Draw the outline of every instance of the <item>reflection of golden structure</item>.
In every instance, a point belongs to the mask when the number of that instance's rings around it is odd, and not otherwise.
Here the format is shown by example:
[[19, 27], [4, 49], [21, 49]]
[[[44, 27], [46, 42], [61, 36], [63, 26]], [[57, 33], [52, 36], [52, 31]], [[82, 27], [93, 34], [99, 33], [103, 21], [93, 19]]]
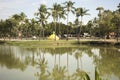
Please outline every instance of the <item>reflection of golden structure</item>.
[[59, 40], [59, 38], [53, 31], [53, 35], [52, 33], [48, 38], [50, 40], [55, 40], [56, 37], [56, 40]]

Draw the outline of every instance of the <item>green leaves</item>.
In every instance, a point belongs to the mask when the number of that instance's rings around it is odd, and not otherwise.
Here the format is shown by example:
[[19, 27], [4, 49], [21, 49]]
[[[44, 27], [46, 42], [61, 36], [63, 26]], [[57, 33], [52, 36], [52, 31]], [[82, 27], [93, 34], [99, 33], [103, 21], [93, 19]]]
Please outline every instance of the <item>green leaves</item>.
[[95, 80], [101, 80], [101, 79], [98, 72], [97, 68], [95, 68]]

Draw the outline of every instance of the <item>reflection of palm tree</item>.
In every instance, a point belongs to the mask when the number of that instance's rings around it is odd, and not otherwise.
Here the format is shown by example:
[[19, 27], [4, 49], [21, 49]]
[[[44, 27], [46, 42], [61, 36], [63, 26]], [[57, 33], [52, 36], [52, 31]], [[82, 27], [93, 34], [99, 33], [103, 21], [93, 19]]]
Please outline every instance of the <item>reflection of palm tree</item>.
[[55, 63], [54, 61], [55, 64], [53, 65], [56, 65], [56, 54], [54, 55], [55, 57]]
[[36, 65], [35, 64], [35, 54], [34, 53], [36, 52], [32, 51], [32, 66]]
[[76, 50], [75, 57], [77, 60], [77, 69], [79, 69], [79, 58], [80, 58], [81, 64], [81, 70], [82, 68], [82, 61], [80, 57], [81, 57], [82, 57], [82, 52], [80, 50]]
[[59, 52], [59, 67], [60, 65], [60, 56], [61, 56]]
[[67, 52], [67, 70], [68, 74], [67, 75], [69, 80], [69, 66], [68, 68], [69, 64], [69, 56]]
[[65, 75], [66, 71], [66, 67], [64, 66], [65, 67], [60, 67], [57, 65], [55, 65], [52, 71], [51, 76], [53, 79], [54, 80], [64, 80], [66, 76]]
[[40, 77], [39, 78], [39, 80], [49, 80], [50, 72], [49, 74], [47, 70], [46, 70], [48, 62], [47, 64], [47, 62], [44, 57], [40, 59], [39, 58], [38, 62], [35, 63], [39, 66], [38, 67], [36, 67], [40, 69], [40, 73], [38, 72], [37, 71], [36, 76]]
[[[73, 54], [70, 52], [68, 53], [67, 51], [67, 76], [68, 80], [70, 80], [71, 76], [69, 74], [69, 54]], [[68, 50], [69, 52], [71, 48], [68, 48]]]
[[73, 75], [73, 80], [90, 80], [90, 78], [88, 74], [84, 71], [82, 71], [79, 69], [77, 69], [75, 73]]
[[77, 69], [79, 69], [79, 53], [77, 52], [75, 53], [75, 57], [77, 60]]

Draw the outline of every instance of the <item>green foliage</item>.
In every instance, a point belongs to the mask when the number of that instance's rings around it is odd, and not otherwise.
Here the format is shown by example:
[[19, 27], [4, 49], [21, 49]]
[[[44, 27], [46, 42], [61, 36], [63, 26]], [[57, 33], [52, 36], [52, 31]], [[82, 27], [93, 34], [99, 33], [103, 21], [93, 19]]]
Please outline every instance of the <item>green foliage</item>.
[[[8, 18], [9, 19], [4, 20], [0, 20], [0, 38], [10, 38], [8, 39], [15, 38], [21, 38], [22, 40], [22, 37], [28, 39], [26, 38], [30, 38], [33, 36], [37, 36], [40, 40], [41, 35], [43, 38], [49, 36], [54, 30], [57, 35], [62, 35], [67, 34], [67, 38], [68, 36], [68, 34], [79, 35], [77, 34], [82, 35], [82, 33], [89, 33], [90, 35], [99, 37], [104, 38], [104, 37], [109, 35], [109, 33], [114, 32], [117, 39], [120, 33], [120, 3], [117, 7], [118, 9], [114, 11], [108, 10], [104, 10], [104, 8], [102, 7], [97, 7], [99, 8], [95, 9], [99, 11], [98, 16], [100, 18], [95, 18], [87, 23], [87, 25], [82, 25], [82, 19], [84, 15], [89, 15], [87, 12], [90, 10], [83, 8], [80, 7], [76, 8], [74, 6], [75, 2], [69, 1], [67, 1], [63, 3], [63, 6], [60, 4], [55, 3], [52, 8], [47, 8], [47, 6], [43, 4], [38, 8], [38, 12], [36, 13], [35, 14], [36, 19], [28, 19], [26, 15], [22, 12], [19, 14], [15, 14]], [[69, 25], [69, 14], [70, 12], [74, 13], [76, 17], [76, 19], [74, 23], [71, 22]], [[54, 17], [53, 18], [53, 21], [49, 23], [47, 21], [49, 17], [50, 16]], [[62, 19], [67, 19], [67, 25], [59, 21]], [[81, 17], [81, 20], [79, 20], [79, 17]], [[19, 36], [19, 33], [21, 33], [21, 36]]]
[[57, 65], [55, 65], [52, 71], [51, 75], [54, 80], [64, 80], [66, 76], [67, 75], [65, 75], [67, 71], [66, 72], [66, 67], [60, 67]]
[[[116, 29], [117, 30], [118, 30], [119, 33], [119, 27], [120, 23], [119, 25], [120, 21], [119, 18], [120, 20], [120, 15], [117, 10], [115, 11], [105, 10], [102, 12], [100, 11], [99, 15], [100, 14], [102, 15], [98, 17], [101, 17], [98, 19], [96, 18], [92, 21], [90, 21], [88, 22], [86, 28], [87, 26], [86, 30], [87, 32], [92, 34], [92, 35], [100, 37], [99, 36], [102, 38], [104, 38], [104, 36], [109, 35], [109, 33], [113, 32], [117, 33]], [[103, 10], [104, 9], [101, 9], [99, 10]]]

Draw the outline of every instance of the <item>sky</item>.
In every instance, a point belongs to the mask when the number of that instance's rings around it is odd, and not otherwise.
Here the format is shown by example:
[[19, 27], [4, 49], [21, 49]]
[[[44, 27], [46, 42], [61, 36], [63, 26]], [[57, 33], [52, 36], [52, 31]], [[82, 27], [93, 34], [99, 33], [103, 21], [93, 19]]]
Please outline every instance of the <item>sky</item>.
[[[0, 19], [6, 19], [10, 17], [14, 14], [21, 14], [19, 13], [24, 12], [27, 16], [27, 18], [35, 18], [34, 13], [37, 12], [37, 11], [41, 4], [45, 4], [48, 7], [52, 7], [53, 4], [57, 2], [59, 4], [66, 2], [64, 1], [69, 1], [67, 0], [0, 0]], [[98, 12], [96, 9], [98, 7], [102, 7], [106, 10], [109, 10], [107, 9], [114, 11], [116, 10], [118, 5], [120, 2], [120, 0], [70, 0], [74, 2], [75, 2], [74, 7], [82, 7], [86, 9], [89, 9], [88, 13], [91, 15], [84, 16], [83, 19], [83, 23], [86, 24], [87, 22], [95, 17], [99, 17], [97, 16]], [[71, 12], [69, 15], [69, 21], [73, 22], [75, 19], [75, 14], [74, 16]], [[52, 18], [50, 18], [49, 17], [48, 22], [52, 21]], [[61, 21], [64, 23], [66, 23], [66, 21], [64, 20]]]

